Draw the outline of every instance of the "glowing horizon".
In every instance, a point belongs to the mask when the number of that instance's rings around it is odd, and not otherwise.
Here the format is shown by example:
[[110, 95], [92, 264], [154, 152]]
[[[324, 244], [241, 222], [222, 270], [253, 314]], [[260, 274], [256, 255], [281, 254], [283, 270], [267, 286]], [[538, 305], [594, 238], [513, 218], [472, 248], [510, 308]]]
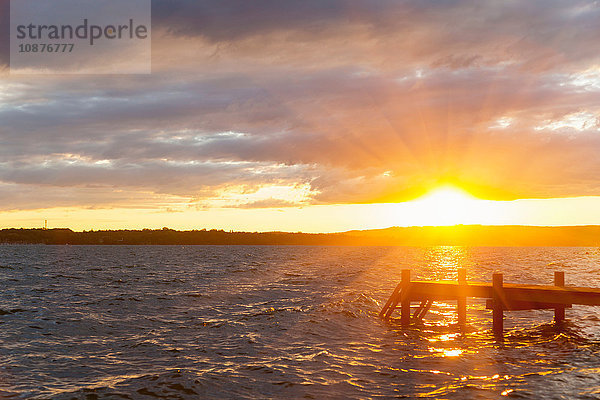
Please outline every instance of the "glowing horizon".
[[449, 185], [443, 185], [433, 189], [422, 196], [410, 201], [394, 203], [314, 205], [300, 207], [283, 207], [252, 209], [234, 208], [219, 208], [199, 209], [177, 212], [170, 210], [158, 212], [152, 209], [130, 208], [95, 209], [69, 208], [5, 212], [0, 213], [0, 228], [41, 228], [47, 219], [49, 228], [70, 228], [74, 230], [127, 229], [159, 229], [165, 227], [180, 230], [207, 229], [219, 229], [241, 231], [276, 231], [322, 233], [414, 226], [493, 225], [559, 226], [600, 225], [600, 197], [580, 197], [556, 199], [526, 199], [507, 201], [485, 200], [479, 199], [462, 189]]

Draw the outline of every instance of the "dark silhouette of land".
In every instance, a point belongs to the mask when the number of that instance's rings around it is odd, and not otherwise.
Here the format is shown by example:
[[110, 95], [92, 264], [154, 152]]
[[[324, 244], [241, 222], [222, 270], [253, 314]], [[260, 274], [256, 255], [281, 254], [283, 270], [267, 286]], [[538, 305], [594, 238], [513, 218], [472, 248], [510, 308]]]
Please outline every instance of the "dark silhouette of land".
[[9, 244], [88, 245], [335, 245], [368, 246], [378, 245], [387, 246], [423, 246], [446, 245], [477, 246], [600, 246], [600, 226], [541, 227], [527, 226], [502, 226], [458, 225], [446, 227], [396, 227], [384, 229], [321, 234], [274, 232], [238, 232], [218, 230], [204, 230], [178, 231], [166, 228], [158, 230], [113, 230], [76, 232], [69, 229], [0, 229], [0, 243]]

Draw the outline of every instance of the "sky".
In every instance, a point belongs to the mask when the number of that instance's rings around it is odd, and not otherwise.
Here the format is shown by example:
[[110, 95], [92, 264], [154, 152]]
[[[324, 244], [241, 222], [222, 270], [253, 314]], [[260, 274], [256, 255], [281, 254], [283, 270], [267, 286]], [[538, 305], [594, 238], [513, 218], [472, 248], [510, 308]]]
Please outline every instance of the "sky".
[[[50, 227], [70, 227], [74, 229], [141, 228], [268, 230], [322, 232], [395, 226], [464, 223], [551, 225], [600, 224], [600, 6], [596, 1], [394, 0], [252, 0], [152, 0], [152, 73], [148, 75], [10, 75], [8, 65], [8, 1], [0, 0], [0, 227], [41, 227], [47, 218]], [[459, 213], [440, 201], [415, 214], [414, 200], [447, 186], [479, 199], [478, 203], [461, 202]]]

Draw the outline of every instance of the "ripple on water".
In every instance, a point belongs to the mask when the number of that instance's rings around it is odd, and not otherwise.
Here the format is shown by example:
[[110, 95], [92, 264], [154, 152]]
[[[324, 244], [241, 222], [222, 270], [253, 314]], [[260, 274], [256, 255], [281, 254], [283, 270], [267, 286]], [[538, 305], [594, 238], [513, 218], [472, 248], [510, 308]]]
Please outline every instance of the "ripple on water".
[[396, 248], [392, 247], [198, 246], [0, 246], [0, 278], [5, 289], [0, 294], [0, 357], [0, 397], [76, 399], [107, 398], [391, 398], [540, 398], [540, 394], [551, 394], [558, 398], [598, 398], [600, 353], [600, 321], [595, 308], [575, 307], [566, 311], [570, 321], [557, 330], [551, 322], [552, 312], [506, 313], [506, 339], [498, 342], [490, 332], [490, 313], [483, 302], [469, 301], [469, 328], [463, 332], [457, 330], [454, 303], [436, 302], [422, 324], [406, 329], [379, 320], [377, 314], [400, 278], [400, 269], [410, 266], [416, 279], [455, 279], [458, 266], [467, 268], [469, 280], [489, 280], [492, 271], [502, 269], [508, 282], [552, 283], [552, 269], [564, 269], [568, 284], [600, 287], [600, 275], [593, 273], [600, 264], [600, 250], [579, 248]]

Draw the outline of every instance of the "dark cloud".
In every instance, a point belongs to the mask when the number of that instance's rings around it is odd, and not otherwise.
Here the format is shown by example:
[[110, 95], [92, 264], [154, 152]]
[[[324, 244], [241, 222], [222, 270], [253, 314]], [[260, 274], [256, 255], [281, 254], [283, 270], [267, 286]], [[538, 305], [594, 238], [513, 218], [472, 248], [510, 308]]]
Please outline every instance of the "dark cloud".
[[225, 41], [238, 39], [253, 35], [283, 30], [317, 28], [322, 24], [346, 20], [348, 16], [347, 11], [350, 6], [349, 2], [338, 0], [315, 0], [293, 1], [263, 0], [248, 1], [240, 0], [233, 0], [218, 2], [207, 0], [179, 0], [175, 1], [165, 0], [153, 0], [152, 5], [153, 26], [164, 29], [177, 35], [201, 35], [216, 41]]
[[300, 178], [297, 174], [291, 175], [290, 171], [279, 173], [268, 165], [262, 165], [254, 163], [181, 163], [153, 161], [144, 163], [130, 164], [123, 163], [97, 164], [69, 161], [34, 163], [19, 163], [11, 165], [2, 165], [0, 172], [0, 181], [20, 184], [62, 187], [90, 187], [121, 188], [151, 190], [156, 193], [160, 193], [190, 196], [205, 189], [224, 186], [229, 184], [244, 185], [279, 183]]
[[[235, 0], [231, 1], [155, 0], [153, 4], [153, 23], [156, 28], [165, 30], [177, 36], [198, 36], [216, 43], [235, 43], [236, 50], [240, 51], [240, 44], [254, 38], [261, 38], [261, 44], [267, 48], [280, 36], [285, 37], [285, 43], [291, 47], [299, 43], [323, 43], [340, 36], [345, 42], [343, 57], [350, 57], [359, 49], [362, 63], [368, 63], [367, 57], [385, 51], [385, 58], [453, 68], [494, 64], [511, 60], [521, 63], [523, 68], [542, 70], [559, 68], [597, 58], [596, 52], [590, 52], [588, 46], [595, 47], [600, 31], [600, 27], [597, 23], [600, 13], [598, 4], [587, 1], [536, 0], [525, 2], [500, 2], [493, 0], [422, 1], [318, 0], [292, 1], [263, 0], [253, 1]], [[323, 46], [312, 54], [338, 55], [337, 50]], [[368, 39], [368, 49], [360, 45]]]

